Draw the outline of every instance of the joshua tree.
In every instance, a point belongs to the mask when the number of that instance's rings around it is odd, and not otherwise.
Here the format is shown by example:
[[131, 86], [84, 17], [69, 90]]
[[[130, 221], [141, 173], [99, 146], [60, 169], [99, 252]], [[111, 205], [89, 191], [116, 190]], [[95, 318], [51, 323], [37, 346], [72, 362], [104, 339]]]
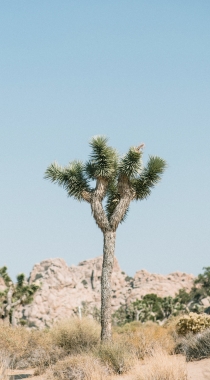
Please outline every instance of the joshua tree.
[[33, 301], [34, 294], [39, 287], [38, 285], [34, 284], [29, 285], [25, 278], [25, 274], [19, 274], [17, 277], [17, 283], [13, 283], [7, 272], [7, 267], [5, 266], [0, 268], [0, 276], [4, 282], [4, 290], [0, 294], [0, 316], [5, 324], [9, 324], [16, 325], [15, 321], [14, 312], [18, 305], [24, 305], [29, 303]]
[[[68, 195], [80, 201], [85, 201], [90, 204], [93, 216], [104, 237], [102, 274], [101, 279], [101, 337], [102, 341], [107, 341], [111, 340], [111, 297], [112, 293], [111, 284], [111, 277], [113, 268], [116, 233], [119, 224], [124, 221], [130, 205], [131, 201], [146, 199], [150, 194], [151, 190], [159, 180], [165, 168], [166, 164], [164, 160], [158, 157], [150, 157], [147, 166], [143, 168], [141, 159], [143, 144], [137, 147], [131, 147], [127, 153], [123, 157], [119, 157], [118, 153], [112, 147], [108, 146], [106, 137], [101, 136], [97, 136], [92, 138], [90, 145], [92, 149], [89, 160], [85, 163], [78, 161], [72, 161], [67, 167], [62, 167], [55, 163], [51, 164], [47, 169], [45, 173], [45, 178], [55, 182], [66, 190]], [[95, 188], [91, 187], [91, 180], [96, 180]], [[102, 202], [106, 197], [106, 205], [104, 209]]]

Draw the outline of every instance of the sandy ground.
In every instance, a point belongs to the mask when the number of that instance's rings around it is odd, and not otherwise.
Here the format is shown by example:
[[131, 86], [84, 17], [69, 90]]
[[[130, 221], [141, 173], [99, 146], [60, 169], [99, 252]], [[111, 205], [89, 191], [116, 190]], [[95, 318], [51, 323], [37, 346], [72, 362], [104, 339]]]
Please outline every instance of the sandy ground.
[[[187, 363], [188, 379], [189, 380], [210, 380], [210, 359], [202, 359], [204, 360], [193, 362]], [[13, 375], [13, 379], [18, 378], [15, 375], [27, 374], [31, 374], [30, 380], [44, 380], [44, 376], [38, 376], [34, 377], [33, 374], [34, 370], [30, 370], [20, 371], [15, 370], [10, 372], [9, 375]], [[132, 380], [133, 377], [131, 372], [130, 374], [122, 376], [117, 376], [112, 379], [116, 379], [121, 380]], [[140, 370], [140, 365], [139, 368]]]
[[210, 380], [210, 359], [202, 359], [204, 360], [193, 362], [191, 362], [187, 364], [188, 374], [188, 379], [191, 380]]

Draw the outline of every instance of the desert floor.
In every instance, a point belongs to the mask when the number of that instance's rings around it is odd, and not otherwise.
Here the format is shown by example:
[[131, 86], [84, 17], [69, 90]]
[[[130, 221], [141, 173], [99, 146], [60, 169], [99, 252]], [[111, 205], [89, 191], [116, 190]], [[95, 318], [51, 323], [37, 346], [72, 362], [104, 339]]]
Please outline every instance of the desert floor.
[[[210, 359], [203, 359], [203, 360], [187, 363], [188, 379], [189, 380], [210, 380]], [[44, 376], [38, 376], [34, 377], [33, 374], [33, 369], [29, 370], [22, 371], [20, 370], [15, 370], [10, 372], [10, 378], [11, 380], [15, 380], [23, 378], [26, 378], [26, 375], [30, 375], [30, 380], [45, 380]], [[131, 374], [120, 376], [115, 376], [114, 375], [113, 380], [132, 380], [132, 373], [129, 373]]]

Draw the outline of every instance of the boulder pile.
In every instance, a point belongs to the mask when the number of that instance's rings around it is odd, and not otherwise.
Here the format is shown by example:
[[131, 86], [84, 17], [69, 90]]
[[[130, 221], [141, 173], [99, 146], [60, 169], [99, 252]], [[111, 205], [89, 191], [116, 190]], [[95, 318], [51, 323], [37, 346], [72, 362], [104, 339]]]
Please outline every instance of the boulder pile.
[[[33, 269], [30, 275], [29, 282], [39, 284], [40, 288], [36, 293], [32, 304], [21, 307], [16, 312], [16, 319], [27, 320], [28, 326], [39, 328], [49, 327], [55, 322], [60, 319], [67, 318], [80, 312], [84, 307], [100, 309], [100, 298], [101, 278], [102, 256], [96, 258], [84, 261], [75, 266], [68, 267], [65, 261], [59, 258], [45, 260], [40, 263], [34, 265]], [[112, 306], [113, 310], [119, 309], [120, 305], [134, 301], [149, 293], [154, 293], [162, 297], [167, 296], [174, 296], [182, 287], [189, 291], [193, 284], [194, 276], [185, 273], [177, 272], [166, 275], [152, 274], [144, 270], [137, 271], [133, 279], [125, 274], [121, 269], [116, 258], [115, 259], [112, 280]]]

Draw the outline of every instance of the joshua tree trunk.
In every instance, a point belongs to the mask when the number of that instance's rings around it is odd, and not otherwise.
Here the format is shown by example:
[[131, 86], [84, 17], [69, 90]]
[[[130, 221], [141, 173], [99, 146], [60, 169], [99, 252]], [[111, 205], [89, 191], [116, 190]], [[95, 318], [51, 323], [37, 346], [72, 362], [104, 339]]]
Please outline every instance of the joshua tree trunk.
[[112, 290], [111, 279], [113, 268], [114, 262], [115, 242], [116, 236], [116, 232], [108, 231], [104, 233], [103, 261], [102, 269], [101, 286], [101, 328], [102, 326], [101, 335], [101, 341], [111, 341], [111, 304]]
[[16, 309], [12, 310], [11, 319], [11, 323], [14, 328], [17, 324], [16, 321], [15, 313], [15, 310]]
[[90, 201], [93, 215], [96, 222], [102, 232], [104, 237], [103, 260], [101, 282], [101, 341], [111, 341], [111, 298], [112, 296], [111, 279], [113, 269], [116, 234], [117, 227], [123, 218], [130, 203], [133, 197], [133, 192], [126, 178], [122, 177], [120, 181], [119, 191], [121, 194], [121, 199], [116, 208], [109, 222], [103, 207], [102, 202], [105, 196], [108, 183], [108, 181], [102, 178], [97, 178], [96, 188], [92, 195], [92, 197]]

